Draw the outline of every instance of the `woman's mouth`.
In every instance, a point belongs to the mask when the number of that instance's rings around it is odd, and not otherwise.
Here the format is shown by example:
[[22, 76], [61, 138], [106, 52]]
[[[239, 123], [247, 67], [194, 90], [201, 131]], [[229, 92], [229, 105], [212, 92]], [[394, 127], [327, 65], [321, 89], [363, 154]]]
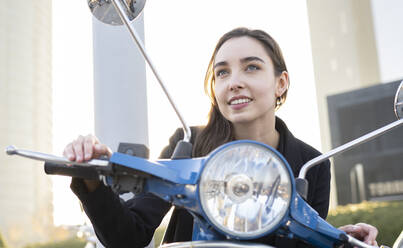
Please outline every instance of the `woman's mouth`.
[[230, 100], [228, 104], [230, 105], [232, 109], [237, 110], [241, 109], [247, 106], [253, 100], [249, 98], [244, 97], [246, 98], [234, 98]]

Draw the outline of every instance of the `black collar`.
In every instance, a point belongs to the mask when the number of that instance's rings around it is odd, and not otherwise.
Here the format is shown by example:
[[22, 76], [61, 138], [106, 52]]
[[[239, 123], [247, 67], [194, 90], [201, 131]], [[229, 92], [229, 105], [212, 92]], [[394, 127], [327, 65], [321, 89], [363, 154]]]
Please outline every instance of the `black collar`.
[[276, 116], [275, 128], [279, 132], [280, 136], [279, 143], [277, 149], [285, 158], [290, 165], [295, 176], [299, 176], [298, 175], [300, 168], [303, 164], [303, 159], [301, 156], [300, 147], [298, 144], [299, 140], [295, 138], [289, 130], [284, 122], [280, 118]]

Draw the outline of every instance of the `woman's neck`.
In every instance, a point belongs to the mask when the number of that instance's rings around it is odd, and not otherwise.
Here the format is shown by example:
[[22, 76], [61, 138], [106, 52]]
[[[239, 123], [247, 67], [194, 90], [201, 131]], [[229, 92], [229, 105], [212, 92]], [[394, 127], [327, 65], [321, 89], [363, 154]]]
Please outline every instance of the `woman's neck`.
[[252, 140], [267, 144], [272, 147], [277, 148], [279, 143], [280, 136], [275, 127], [275, 117], [272, 120], [264, 122], [256, 123], [241, 123], [233, 124], [234, 128], [235, 139], [238, 140], [245, 139]]

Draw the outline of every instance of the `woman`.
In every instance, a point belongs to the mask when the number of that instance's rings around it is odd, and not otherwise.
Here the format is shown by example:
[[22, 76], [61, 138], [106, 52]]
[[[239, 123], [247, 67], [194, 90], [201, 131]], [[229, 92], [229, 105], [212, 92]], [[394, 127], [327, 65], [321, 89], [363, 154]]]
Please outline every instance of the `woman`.
[[[217, 147], [232, 140], [246, 139], [258, 141], [276, 148], [287, 160], [292, 168], [295, 177], [297, 176], [302, 165], [321, 153], [293, 136], [282, 120], [275, 116], [275, 111], [285, 102], [289, 85], [289, 76], [279, 45], [264, 31], [239, 28], [227, 33], [219, 40], [209, 64], [205, 80], [205, 89], [211, 99], [211, 108], [207, 125], [203, 128], [192, 128], [193, 157], [204, 156]], [[91, 221], [100, 240], [108, 247], [144, 247], [149, 243], [155, 230], [170, 207], [169, 204], [149, 194], [137, 197], [124, 203], [108, 188], [95, 181], [73, 179], [71, 187], [82, 202], [85, 210]], [[309, 186], [308, 202], [319, 214], [322, 218], [326, 218], [329, 204], [330, 180], [330, 162], [326, 161], [310, 170], [307, 175]], [[64, 154], [68, 159], [80, 162], [104, 155], [110, 156], [112, 151], [92, 135], [85, 137], [81, 136], [65, 148]], [[184, 209], [175, 209], [165, 236], [165, 242], [189, 241], [192, 235], [192, 216]], [[282, 247], [298, 246], [297, 241], [273, 236], [267, 236], [254, 241]], [[170, 140], [170, 145], [163, 150], [161, 158], [170, 158], [176, 143], [184, 136], [179, 129]]]

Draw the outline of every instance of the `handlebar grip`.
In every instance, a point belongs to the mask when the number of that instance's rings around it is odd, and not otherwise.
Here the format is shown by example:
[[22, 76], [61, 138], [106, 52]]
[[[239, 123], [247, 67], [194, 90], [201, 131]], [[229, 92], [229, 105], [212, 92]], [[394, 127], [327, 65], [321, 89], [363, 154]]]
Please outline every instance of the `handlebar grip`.
[[97, 171], [93, 168], [89, 167], [70, 165], [58, 164], [46, 162], [44, 166], [44, 170], [46, 174], [53, 175], [60, 175], [74, 177], [91, 180], [99, 180], [99, 175]]

